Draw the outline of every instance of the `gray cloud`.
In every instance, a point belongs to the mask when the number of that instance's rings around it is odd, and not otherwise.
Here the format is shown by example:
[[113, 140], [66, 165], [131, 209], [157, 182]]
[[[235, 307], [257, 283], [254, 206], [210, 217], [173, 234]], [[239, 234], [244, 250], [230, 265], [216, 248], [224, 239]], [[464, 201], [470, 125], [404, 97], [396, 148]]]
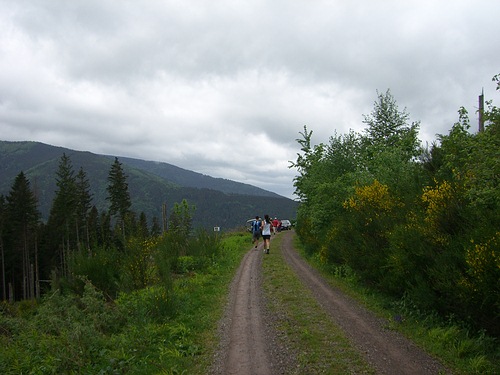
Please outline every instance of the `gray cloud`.
[[304, 1], [152, 1], [91, 1], [49, 2], [0, 0], [0, 128], [3, 140], [33, 140], [82, 150], [168, 162], [203, 173], [253, 184], [292, 197], [294, 171], [288, 168], [288, 161], [295, 159], [299, 148], [295, 140], [305, 124], [314, 132], [315, 143], [326, 142], [332, 134], [363, 129], [363, 115], [371, 112], [377, 93], [390, 89], [402, 109], [406, 107], [412, 121], [421, 121], [420, 139], [429, 142], [436, 139], [436, 133], [446, 134], [456, 120], [459, 106], [468, 108], [473, 124], [476, 118], [477, 98], [483, 88], [487, 99], [497, 99], [491, 77], [499, 72], [500, 53], [493, 40], [500, 32], [497, 16], [500, 4], [493, 0], [467, 1]]

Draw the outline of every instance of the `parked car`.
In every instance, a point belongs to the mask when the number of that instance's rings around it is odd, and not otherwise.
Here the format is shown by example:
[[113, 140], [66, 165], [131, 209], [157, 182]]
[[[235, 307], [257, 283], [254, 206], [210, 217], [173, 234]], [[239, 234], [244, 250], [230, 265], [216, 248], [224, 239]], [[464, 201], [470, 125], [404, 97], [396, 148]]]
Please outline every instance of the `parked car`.
[[281, 220], [281, 230], [290, 230], [292, 227], [292, 225], [290, 221], [285, 219], [283, 220]]

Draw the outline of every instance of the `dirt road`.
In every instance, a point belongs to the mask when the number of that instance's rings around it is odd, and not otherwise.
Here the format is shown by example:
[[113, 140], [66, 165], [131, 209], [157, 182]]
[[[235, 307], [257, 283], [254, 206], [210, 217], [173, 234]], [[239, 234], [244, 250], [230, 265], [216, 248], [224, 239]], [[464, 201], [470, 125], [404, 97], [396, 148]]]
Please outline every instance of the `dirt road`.
[[[261, 263], [263, 255], [261, 247], [256, 250], [252, 249], [245, 256], [232, 283], [228, 307], [221, 323], [221, 343], [212, 370], [212, 374], [235, 374], [242, 375], [257, 374], [262, 375], [287, 373], [287, 368], [293, 365], [293, 356], [278, 338], [277, 333], [268, 322], [272, 322], [264, 305], [261, 290]], [[449, 373], [442, 365], [396, 332], [386, 329], [388, 322], [378, 318], [341, 292], [330, 287], [319, 274], [305, 263], [292, 247], [292, 232], [281, 232], [282, 240], [281, 253], [303, 283], [308, 287], [331, 318], [345, 333], [352, 343], [375, 369], [378, 374], [438, 374]]]
[[243, 375], [258, 374], [272, 374], [270, 364], [270, 358], [268, 357], [265, 343], [264, 326], [261, 313], [260, 270], [262, 257], [257, 255], [261, 252], [256, 250], [246, 254], [235, 278], [232, 293], [232, 306], [230, 318], [231, 323], [230, 334], [230, 344], [228, 349], [227, 360], [225, 364], [225, 374], [239, 374]]

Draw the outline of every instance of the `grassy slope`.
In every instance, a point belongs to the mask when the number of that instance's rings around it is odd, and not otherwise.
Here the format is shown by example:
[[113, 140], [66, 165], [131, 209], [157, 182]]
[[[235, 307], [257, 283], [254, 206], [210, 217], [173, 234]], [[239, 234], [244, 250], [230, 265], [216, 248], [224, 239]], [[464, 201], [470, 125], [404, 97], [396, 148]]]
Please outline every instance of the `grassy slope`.
[[[173, 300], [168, 296], [161, 285], [156, 285], [129, 293], [122, 294], [111, 304], [90, 284], [83, 296], [63, 295], [57, 291], [46, 296], [39, 302], [24, 301], [16, 304], [0, 303], [0, 373], [5, 375], [24, 374], [118, 374], [205, 374], [217, 345], [217, 325], [227, 301], [228, 287], [243, 256], [251, 245], [248, 233], [240, 233], [223, 239], [223, 256], [214, 259], [210, 267], [202, 272], [192, 272], [180, 275], [175, 279]], [[171, 303], [175, 304], [174, 315], [170, 313]]]

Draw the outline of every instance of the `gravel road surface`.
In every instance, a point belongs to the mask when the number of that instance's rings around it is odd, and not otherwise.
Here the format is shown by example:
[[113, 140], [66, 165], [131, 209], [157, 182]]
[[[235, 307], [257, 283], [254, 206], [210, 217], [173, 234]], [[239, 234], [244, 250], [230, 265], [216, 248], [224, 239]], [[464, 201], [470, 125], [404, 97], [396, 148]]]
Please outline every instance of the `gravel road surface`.
[[[277, 254], [265, 255], [260, 248], [251, 250], [245, 255], [231, 286], [229, 300], [224, 316], [220, 323], [220, 343], [211, 370], [211, 374], [265, 375], [270, 374], [285, 374], [294, 372], [296, 353], [286, 346], [286, 342], [273, 327], [274, 316], [266, 309], [265, 297], [262, 292], [261, 283], [261, 264], [263, 256], [281, 256]], [[302, 259], [293, 248], [293, 231], [286, 231], [279, 234], [282, 238], [281, 254], [306, 286], [310, 289], [331, 318], [345, 333], [352, 343], [375, 369], [378, 374], [410, 375], [431, 374], [447, 374], [451, 373], [436, 360], [417, 347], [403, 336], [387, 328], [389, 322], [379, 318], [359, 305], [356, 301], [328, 285], [323, 278]]]

